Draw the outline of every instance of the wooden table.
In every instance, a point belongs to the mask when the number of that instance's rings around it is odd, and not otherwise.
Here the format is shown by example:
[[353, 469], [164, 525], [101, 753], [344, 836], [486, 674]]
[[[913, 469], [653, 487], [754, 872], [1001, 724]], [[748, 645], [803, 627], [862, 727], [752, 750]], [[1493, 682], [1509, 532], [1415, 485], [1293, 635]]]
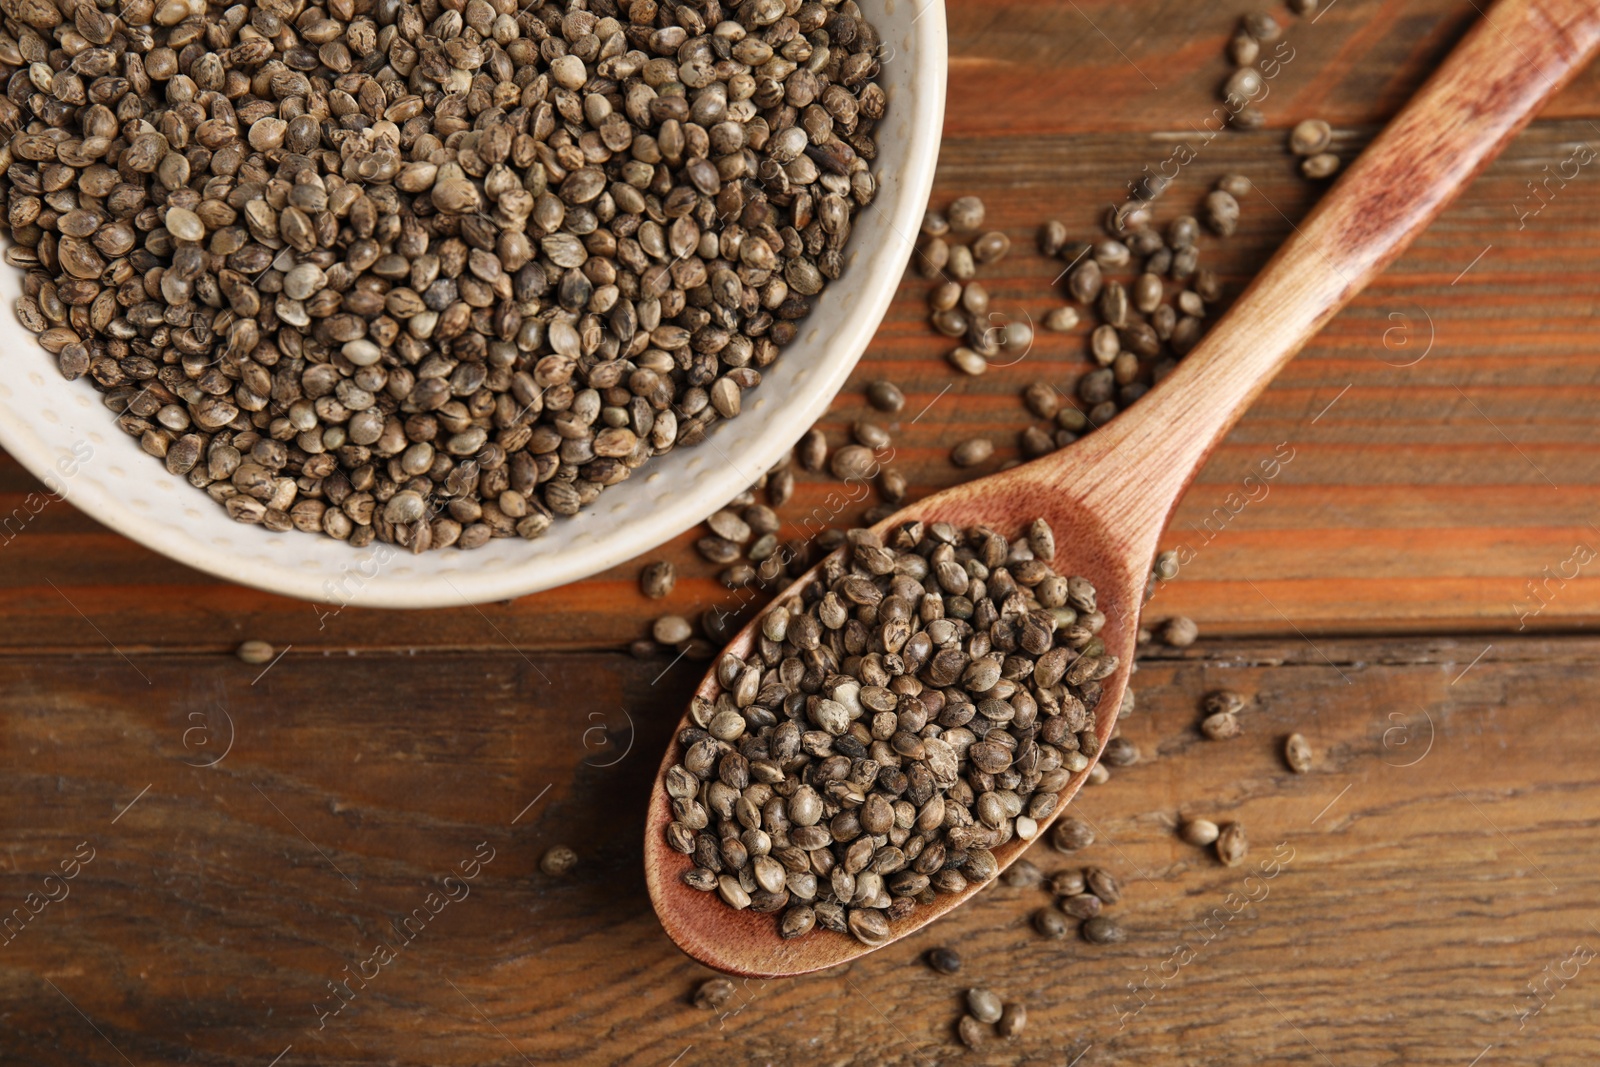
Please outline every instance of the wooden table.
[[[504, 604], [422, 613], [347, 611], [323, 623], [312, 606], [217, 582], [143, 550], [59, 503], [0, 536], [0, 917], [0, 1060], [32, 1064], [925, 1064], [945, 1062], [1385, 1065], [1591, 1064], [1598, 1061], [1600, 737], [1591, 724], [1600, 584], [1583, 580], [1600, 538], [1600, 341], [1592, 330], [1600, 271], [1600, 70], [1583, 74], [1421, 240], [1287, 369], [1202, 472], [1167, 536], [1196, 557], [1149, 611], [1193, 615], [1209, 637], [1190, 650], [1151, 656], [1136, 679], [1140, 709], [1125, 727], [1145, 758], [1079, 800], [1101, 839], [1077, 858], [1035, 849], [1041, 867], [1096, 862], [1123, 879], [1124, 945], [1046, 942], [1027, 923], [1043, 895], [998, 887], [946, 922], [844, 969], [798, 980], [747, 983], [721, 1014], [688, 1003], [706, 971], [677, 952], [651, 917], [638, 863], [643, 801], [658, 754], [700, 668], [621, 652], [662, 608], [637, 594], [638, 561], [569, 588]], [[1212, 112], [1227, 34], [1247, 3], [963, 0], [951, 4], [951, 94], [936, 202], [978, 192], [1019, 249], [987, 277], [999, 308], [1041, 319], [1058, 266], [1030, 252], [1034, 227], [1052, 216], [1084, 235], [1143, 166], [1158, 167]], [[1272, 84], [1268, 129], [1209, 141], [1162, 204], [1176, 214], [1229, 170], [1256, 182], [1237, 236], [1205, 253], [1236, 291], [1317, 197], [1281, 147], [1288, 124], [1320, 114], [1347, 158], [1397, 108], [1477, 15], [1475, 0], [1339, 0], [1316, 21], [1287, 19], [1293, 56]], [[993, 466], [1013, 456], [1028, 381], [1071, 383], [1082, 370], [1082, 338], [1043, 335], [1025, 361], [975, 379], [955, 378], [924, 319], [925, 282], [911, 277], [827, 425], [837, 444], [871, 378], [894, 378], [909, 394], [896, 448], [918, 494], [955, 481], [949, 443], [981, 431], [999, 443]], [[969, 983], [1028, 1003], [1029, 1029], [1014, 1045], [965, 1053], [952, 1032]], [[1254, 846], [1246, 867], [1227, 869], [1172, 834], [1180, 814], [1244, 822]], [[1198, 698], [1221, 685], [1254, 698], [1241, 739], [1209, 744], [1194, 729]], [[726, 597], [686, 536], [659, 550], [685, 573], [666, 609], [698, 612]], [[1318, 753], [1311, 775], [1289, 775], [1276, 753], [1289, 730], [1304, 732]], [[1244, 475], [1281, 445], [1294, 457], [1242, 507]], [[0, 515], [39, 487], [0, 457]], [[917, 960], [939, 943], [965, 953], [962, 977], [939, 977]], [[229, 654], [246, 637], [289, 650], [265, 671]], [[537, 857], [562, 842], [582, 857], [568, 877], [541, 875]], [[806, 514], [829, 489], [805, 480], [787, 515]]]

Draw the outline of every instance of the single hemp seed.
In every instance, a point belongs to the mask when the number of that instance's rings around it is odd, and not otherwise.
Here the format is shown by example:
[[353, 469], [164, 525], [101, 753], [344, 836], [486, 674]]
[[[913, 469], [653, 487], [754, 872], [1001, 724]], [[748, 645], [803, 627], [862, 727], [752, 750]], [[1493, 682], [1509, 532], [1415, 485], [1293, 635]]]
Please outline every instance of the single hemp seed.
[[269, 642], [258, 640], [247, 640], [238, 646], [235, 653], [238, 659], [244, 663], [251, 665], [262, 665], [270, 662], [276, 653], [274, 648]]
[[563, 876], [571, 872], [576, 866], [578, 862], [578, 857], [576, 852], [568, 846], [558, 845], [547, 850], [540, 859], [540, 869], [546, 874], [552, 876]]

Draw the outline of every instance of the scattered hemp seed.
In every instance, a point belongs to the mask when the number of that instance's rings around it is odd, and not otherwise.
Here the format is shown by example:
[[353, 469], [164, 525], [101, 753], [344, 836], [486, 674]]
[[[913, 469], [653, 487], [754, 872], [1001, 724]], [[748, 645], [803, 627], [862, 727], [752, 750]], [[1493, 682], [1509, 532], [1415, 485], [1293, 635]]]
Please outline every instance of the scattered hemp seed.
[[842, 481], [857, 481], [864, 480], [872, 474], [878, 464], [872, 449], [858, 444], [849, 444], [835, 450], [829, 462], [829, 469], [833, 476]]
[[1093, 917], [1101, 913], [1104, 902], [1094, 894], [1086, 892], [1082, 892], [1062, 898], [1058, 904], [1061, 911], [1066, 915], [1072, 918], [1081, 920]]
[[997, 1026], [997, 1030], [1001, 1037], [1010, 1040], [1014, 1039], [1019, 1036], [1026, 1027], [1027, 1013], [1025, 1005], [1018, 1002], [1013, 1002], [1005, 1005], [1003, 1012]]
[[1254, 66], [1244, 66], [1236, 69], [1223, 84], [1221, 94], [1224, 100], [1229, 102], [1250, 100], [1260, 95], [1265, 87], [1264, 78]]
[[1321, 180], [1332, 176], [1340, 168], [1341, 162], [1336, 154], [1329, 152], [1323, 152], [1303, 160], [1300, 168], [1303, 175], [1311, 180]]
[[1051, 832], [1051, 844], [1059, 851], [1066, 853], [1078, 851], [1092, 845], [1096, 836], [1093, 829], [1086, 821], [1073, 817], [1064, 817], [1056, 823]]
[[1200, 724], [1201, 733], [1209, 740], [1216, 741], [1228, 740], [1240, 735], [1242, 727], [1237, 716], [1229, 712], [1219, 712], [1205, 717]]
[[1313, 761], [1313, 751], [1307, 739], [1297, 732], [1289, 735], [1285, 742], [1284, 751], [1285, 762], [1295, 774], [1305, 774], [1310, 771]]
[[718, 977], [706, 980], [695, 991], [692, 998], [693, 1005], [701, 1010], [718, 1011], [731, 1002], [737, 991], [735, 983], [728, 978]]
[[558, 845], [547, 850], [540, 859], [540, 868], [545, 874], [553, 876], [564, 876], [574, 869], [578, 861], [578, 857], [575, 851], [569, 847], [562, 845]]
[[1045, 329], [1054, 332], [1068, 332], [1074, 330], [1080, 322], [1080, 314], [1077, 309], [1070, 306], [1065, 306], [1052, 309], [1047, 313], [1043, 321]]
[[961, 442], [952, 449], [950, 460], [956, 467], [967, 468], [976, 466], [985, 462], [993, 456], [994, 446], [988, 438], [976, 437]]
[[797, 450], [797, 457], [803, 469], [813, 473], [820, 473], [826, 466], [828, 451], [827, 438], [820, 429], [813, 428], [803, 436]]
[[769, 505], [775, 508], [783, 506], [792, 498], [795, 484], [795, 479], [793, 471], [788, 469], [782, 469], [770, 475], [766, 488]]
[[259, 640], [247, 640], [239, 645], [235, 651], [237, 658], [248, 665], [262, 665], [270, 662], [276, 653], [274, 648], [270, 643]]
[[964, 345], [951, 350], [947, 357], [949, 363], [964, 374], [974, 378], [983, 374], [988, 370], [988, 361], [983, 355]]
[[1084, 872], [1087, 890], [1107, 904], [1114, 904], [1121, 900], [1120, 886], [1116, 879], [1108, 870], [1098, 867], [1088, 867]]
[[650, 563], [641, 571], [640, 580], [641, 593], [648, 598], [657, 599], [664, 598], [672, 592], [676, 583], [676, 567], [669, 561], [662, 560]]
[[686, 618], [676, 615], [666, 615], [657, 619], [652, 626], [652, 636], [660, 645], [675, 646], [691, 638], [693, 634], [692, 626]]
[[1228, 193], [1237, 200], [1242, 199], [1252, 191], [1253, 185], [1248, 177], [1238, 174], [1227, 174], [1220, 178], [1216, 184], [1217, 189]]
[[958, 1035], [961, 1041], [970, 1049], [976, 1050], [986, 1043], [990, 1034], [990, 1029], [977, 1019], [970, 1015], [964, 1015], [958, 1023]]
[[983, 224], [986, 213], [984, 202], [976, 196], [964, 196], [952, 201], [946, 213], [950, 228], [956, 231], [969, 233], [977, 231]]
[[928, 951], [923, 958], [929, 967], [938, 973], [946, 975], [953, 975], [960, 972], [962, 965], [962, 960], [958, 951], [952, 948], [944, 947], [936, 947]]
[[716, 536], [739, 545], [748, 543], [753, 535], [749, 524], [737, 513], [730, 509], [724, 509], [714, 513], [706, 519], [706, 523]]
[[1306, 119], [1296, 124], [1289, 133], [1288, 146], [1293, 154], [1304, 157], [1314, 156], [1327, 150], [1332, 138], [1332, 130], [1330, 124], [1320, 119]]
[[1245, 831], [1241, 823], [1231, 822], [1221, 827], [1215, 846], [1218, 858], [1225, 866], [1234, 867], [1242, 864], [1248, 853], [1248, 843]]
[[1038, 235], [1039, 252], [1048, 258], [1052, 258], [1058, 255], [1069, 239], [1069, 232], [1065, 224], [1058, 220], [1049, 220], [1041, 225]]
[[940, 277], [949, 263], [950, 255], [950, 247], [943, 235], [925, 235], [916, 248], [919, 271], [923, 277], [931, 279]]
[[1062, 408], [1062, 397], [1060, 391], [1047, 382], [1034, 382], [1026, 388], [1023, 395], [1024, 403], [1033, 414], [1044, 419], [1054, 419]]
[[738, 543], [722, 537], [713, 535], [698, 539], [695, 544], [696, 549], [706, 561], [721, 565], [732, 563], [742, 555], [742, 549]]
[[986, 1024], [992, 1024], [998, 1022], [1003, 1012], [1003, 1004], [999, 996], [987, 989], [973, 988], [966, 993], [966, 1001], [969, 1013], [979, 1021]]
[[1124, 738], [1118, 737], [1108, 740], [1100, 758], [1112, 767], [1128, 767], [1139, 761], [1140, 755], [1138, 747], [1133, 743]]
[[1201, 818], [1196, 818], [1181, 823], [1179, 829], [1179, 836], [1185, 843], [1199, 847], [1209, 846], [1219, 838], [1219, 828], [1214, 822]]
[[1263, 43], [1271, 43], [1276, 41], [1282, 36], [1283, 30], [1281, 25], [1270, 13], [1258, 11], [1245, 14], [1241, 20], [1241, 29]]
[[878, 410], [887, 413], [898, 413], [905, 407], [905, 398], [903, 393], [895, 383], [885, 380], [871, 382], [867, 390], [867, 397], [871, 405]]
[[998, 262], [1007, 255], [1011, 247], [1011, 241], [1005, 233], [998, 231], [990, 231], [977, 238], [971, 246], [972, 254], [977, 263], [986, 265]]
[[1051, 893], [1059, 897], [1070, 897], [1086, 892], [1086, 881], [1083, 869], [1079, 868], [1068, 868], [1056, 872], [1049, 877], [1048, 888]]
[[867, 420], [859, 420], [852, 425], [852, 436], [863, 446], [875, 451], [881, 451], [889, 447], [892, 442], [890, 434], [880, 426]]
[[1052, 940], [1064, 940], [1069, 930], [1069, 925], [1063, 913], [1055, 908], [1047, 907], [1035, 911], [1033, 918], [1033, 924], [1038, 933]]
[[1213, 191], [1206, 196], [1203, 208], [1204, 216], [1207, 226], [1213, 233], [1223, 237], [1231, 236], [1236, 230], [1240, 216], [1240, 207], [1236, 199], [1229, 193], [1220, 189]]
[[1103, 916], [1097, 916], [1085, 920], [1080, 928], [1083, 938], [1090, 943], [1102, 945], [1120, 943], [1126, 940], [1126, 933], [1120, 925], [1110, 918]]
[[1001, 882], [1010, 888], [1037, 888], [1044, 883], [1044, 874], [1034, 863], [1024, 858], [1014, 861], [1000, 876]]
[[1199, 635], [1198, 627], [1190, 618], [1177, 616], [1168, 620], [1161, 629], [1161, 637], [1164, 643], [1172, 647], [1181, 648], [1193, 645]]
[[965, 282], [970, 280], [976, 276], [977, 265], [971, 249], [966, 245], [956, 245], [951, 248], [948, 266], [948, 274], [957, 281]]
[[885, 468], [880, 474], [878, 480], [879, 493], [885, 504], [898, 505], [905, 499], [909, 490], [907, 479], [901, 472], [892, 468]]

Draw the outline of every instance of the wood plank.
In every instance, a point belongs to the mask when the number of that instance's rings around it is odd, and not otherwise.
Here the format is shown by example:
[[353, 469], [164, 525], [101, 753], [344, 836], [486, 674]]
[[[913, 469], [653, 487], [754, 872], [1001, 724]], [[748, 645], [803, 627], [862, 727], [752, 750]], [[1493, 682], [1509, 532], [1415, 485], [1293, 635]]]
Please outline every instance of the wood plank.
[[[1600, 823], [1600, 750], [1589, 705], [1600, 640], [1501, 637], [1486, 656], [1477, 641], [1324, 639], [1200, 645], [1141, 665], [1138, 710], [1125, 727], [1145, 758], [1080, 799], [1101, 840], [1072, 859], [1037, 848], [1040, 865], [1104, 864], [1123, 880], [1123, 946], [1043, 942], [1027, 923], [1043, 895], [996, 887], [937, 927], [835, 973], [744, 987], [723, 1019], [686, 1003], [706, 972], [673, 949], [651, 916], [636, 861], [646, 781], [694, 673], [612, 656], [289, 654], [252, 685], [260, 668], [193, 655], [64, 656], [0, 663], [0, 915], [35, 893], [69, 894], [9, 929], [0, 963], [8, 1057], [37, 1064], [279, 1064], [746, 1063], [991, 1063], [1108, 1065], [1114, 1062], [1411, 1064], [1461, 1067], [1492, 1044], [1496, 1062], [1591, 1063], [1600, 1053], [1600, 987], [1583, 976], [1543, 983], [1579, 946], [1600, 947], [1593, 906], [1600, 861], [1583, 843]], [[1030, 1029], [1015, 1045], [969, 1056], [952, 1043], [962, 990], [975, 983], [1027, 1001]], [[1169, 826], [1180, 813], [1244, 822], [1254, 845], [1246, 867], [1229, 869], [1176, 841]], [[1229, 744], [1204, 743], [1193, 727], [1199, 696], [1224, 684], [1252, 698], [1245, 735]], [[494, 856], [405, 942], [389, 931], [482, 844]], [[327, 984], [369, 957], [380, 938], [398, 950], [320, 1030], [314, 1005], [335, 1006]], [[1288, 730], [1305, 732], [1318, 754], [1312, 774], [1290, 776], [1276, 753]], [[934, 944], [955, 945], [968, 961], [960, 978], [940, 978], [916, 962]], [[580, 851], [580, 866], [564, 880], [537, 872], [539, 854], [560, 841]], [[84, 841], [94, 854], [70, 882], [45, 881]], [[1245, 879], [1277, 850], [1278, 877]]]
[[[1312, 113], [1341, 125], [1377, 124], [1399, 109], [1487, 5], [1467, 0], [1324, 1], [1315, 19], [1290, 18], [1280, 6], [1241, 0], [1202, 4], [1175, 4], [1144, 0], [1003, 0], [994, 3], [947, 3], [951, 58], [947, 128], [958, 135], [1157, 130], [1203, 123], [1218, 106], [1217, 88], [1231, 71], [1222, 46], [1243, 13], [1269, 9], [1286, 27], [1281, 54], [1274, 44], [1265, 54], [1285, 57], [1263, 105], [1270, 121], [1283, 125]], [[1553, 102], [1551, 115], [1592, 116], [1600, 99], [1600, 78], [1591, 70]]]

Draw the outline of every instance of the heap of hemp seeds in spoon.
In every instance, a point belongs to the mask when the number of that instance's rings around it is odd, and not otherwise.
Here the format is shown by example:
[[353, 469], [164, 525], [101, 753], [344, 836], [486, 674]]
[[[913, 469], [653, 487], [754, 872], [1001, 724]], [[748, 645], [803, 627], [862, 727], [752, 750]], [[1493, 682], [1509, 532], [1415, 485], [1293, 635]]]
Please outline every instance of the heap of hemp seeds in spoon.
[[856, 210], [873, 201], [880, 37], [852, 0], [561, 0], [260, 0], [228, 6], [192, 0], [7, 0], [0, 8], [0, 198], [12, 240], [4, 259], [26, 271], [18, 314], [70, 379], [89, 376], [125, 433], [244, 523], [327, 534], [360, 547], [378, 539], [411, 549], [480, 547], [493, 537], [537, 537], [656, 455], [701, 441], [714, 420], [734, 417], [829, 280], [839, 277]]
[[1088, 580], [1054, 573], [1055, 535], [1042, 518], [1014, 542], [994, 530], [908, 521], [881, 538], [867, 530], [850, 530], [846, 551], [829, 557], [800, 596], [775, 603], [761, 618], [759, 639], [748, 660], [727, 653], [717, 663], [718, 696], [696, 698], [679, 739], [685, 754], [664, 780], [674, 815], [664, 832], [671, 848], [694, 859], [682, 880], [692, 888], [717, 894], [731, 908], [777, 914], [781, 937], [798, 938], [820, 926], [877, 946], [891, 938], [890, 921], [999, 872], [993, 849], [1015, 838], [1031, 840], [1057, 807], [1059, 794], [1098, 752], [1095, 725], [1103, 681], [1119, 667], [1096, 635], [1105, 621]]

